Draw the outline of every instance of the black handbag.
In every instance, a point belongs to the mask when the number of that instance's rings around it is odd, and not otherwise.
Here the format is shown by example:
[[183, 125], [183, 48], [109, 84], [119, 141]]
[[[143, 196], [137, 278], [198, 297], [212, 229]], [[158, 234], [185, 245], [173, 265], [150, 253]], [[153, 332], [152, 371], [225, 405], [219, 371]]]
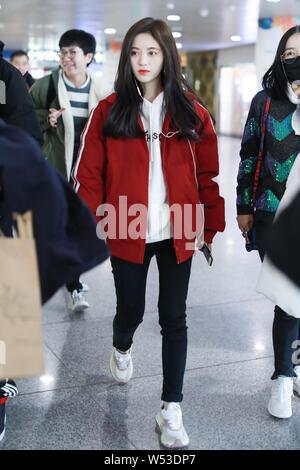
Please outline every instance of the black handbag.
[[264, 144], [266, 132], [266, 127], [269, 110], [271, 102], [271, 98], [267, 96], [262, 122], [262, 130], [259, 151], [257, 163], [255, 172], [254, 176], [253, 189], [251, 201], [251, 205], [253, 209], [254, 221], [252, 228], [248, 231], [242, 232], [245, 239], [245, 247], [248, 252], [255, 250], [258, 250], [256, 239], [255, 217], [256, 205], [256, 196], [259, 183], [261, 168], [262, 163], [264, 154]]
[[256, 229], [254, 223], [253, 226], [248, 232], [244, 232], [243, 235], [245, 239], [245, 247], [248, 252], [255, 250], [259, 250], [258, 249], [256, 241]]

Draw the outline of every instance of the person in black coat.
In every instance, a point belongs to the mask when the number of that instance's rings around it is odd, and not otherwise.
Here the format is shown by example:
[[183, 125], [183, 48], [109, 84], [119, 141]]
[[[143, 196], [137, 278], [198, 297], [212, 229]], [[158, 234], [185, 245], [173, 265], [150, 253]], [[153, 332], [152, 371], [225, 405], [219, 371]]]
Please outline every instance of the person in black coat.
[[6, 123], [14, 125], [22, 129], [28, 133], [41, 145], [43, 144], [43, 138], [37, 118], [32, 100], [30, 96], [25, 82], [20, 72], [3, 58], [2, 54], [4, 43], [0, 41], [0, 118], [4, 120]]
[[[0, 41], [0, 119], [2, 119], [8, 124], [14, 125], [24, 130], [30, 135], [41, 145], [43, 144], [43, 138], [37, 118], [31, 96], [29, 95], [27, 87], [21, 74], [15, 67], [2, 58], [2, 54], [4, 43]], [[0, 228], [6, 236], [12, 236], [12, 223], [10, 215], [6, 210], [2, 203], [0, 194]]]
[[105, 242], [96, 236], [96, 221], [90, 210], [74, 191], [71, 186], [45, 158], [40, 148], [33, 139], [24, 132], [13, 126], [7, 126], [0, 118], [0, 186], [2, 190], [2, 203], [10, 215], [14, 212], [21, 213], [32, 211], [33, 219], [33, 230], [36, 242], [41, 287], [42, 303], [46, 302], [59, 288], [84, 272], [91, 269], [106, 259], [108, 255]]
[[275, 221], [270, 236], [270, 241], [268, 246], [267, 253], [274, 265], [278, 268], [298, 286], [300, 287], [300, 226], [299, 222], [300, 206], [300, 190], [299, 192], [290, 204], [278, 217]]
[[[32, 210], [33, 220], [33, 229], [36, 246], [42, 303], [44, 304], [59, 288], [84, 272], [91, 269], [101, 263], [109, 256], [104, 241], [97, 238], [96, 231], [96, 222], [88, 207], [84, 204], [65, 180], [44, 157], [40, 148], [36, 142], [23, 131], [13, 126], [8, 126], [0, 118], [0, 195], [2, 199], [2, 205], [10, 216], [14, 212], [22, 213]], [[5, 430], [5, 407], [8, 399], [18, 395], [18, 388], [12, 379], [0, 381], [0, 441], [4, 438]]]
[[21, 50], [16, 50], [11, 54], [10, 59], [10, 63], [20, 71], [26, 84], [28, 89], [32, 88], [31, 87], [35, 82], [34, 78], [32, 76], [29, 72], [30, 63], [29, 62], [29, 57], [27, 53], [25, 51]]

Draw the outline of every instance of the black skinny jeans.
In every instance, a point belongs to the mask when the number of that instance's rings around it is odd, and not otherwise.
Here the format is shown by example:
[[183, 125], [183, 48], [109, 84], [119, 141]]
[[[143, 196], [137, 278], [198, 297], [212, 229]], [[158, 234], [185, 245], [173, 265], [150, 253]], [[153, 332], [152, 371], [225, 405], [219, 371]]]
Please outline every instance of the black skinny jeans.
[[[292, 347], [292, 343], [300, 338], [300, 323], [299, 319], [291, 316], [282, 310], [279, 306], [275, 306], [274, 313], [273, 330], [272, 328], [275, 370], [271, 378], [272, 380], [276, 379], [279, 375], [290, 377], [295, 377], [297, 376], [294, 370], [294, 365], [292, 360], [292, 356], [295, 351]], [[263, 260], [270, 232], [272, 228], [272, 222], [257, 221], [255, 225], [260, 258]]]
[[117, 301], [117, 310], [113, 323], [113, 344], [119, 351], [127, 351], [132, 345], [133, 337], [138, 325], [142, 322], [145, 308], [146, 279], [151, 259], [156, 256], [159, 273], [159, 298], [158, 302], [159, 322], [161, 328], [162, 346], [163, 384], [161, 399], [167, 402], [182, 402], [182, 392], [187, 352], [186, 301], [192, 261], [192, 257], [183, 263], [177, 264], [173, 243], [172, 239], [154, 243], [146, 244], [145, 256], [143, 264], [132, 263], [115, 257], [111, 258], [112, 269], [114, 277]]

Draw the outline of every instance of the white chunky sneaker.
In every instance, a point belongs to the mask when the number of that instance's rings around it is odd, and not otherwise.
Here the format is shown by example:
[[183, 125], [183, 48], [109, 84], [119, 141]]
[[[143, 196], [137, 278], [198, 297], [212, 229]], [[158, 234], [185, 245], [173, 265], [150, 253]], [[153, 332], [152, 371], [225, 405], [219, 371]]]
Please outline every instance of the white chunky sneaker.
[[110, 367], [111, 373], [114, 378], [117, 382], [123, 383], [127, 383], [131, 379], [133, 371], [133, 365], [131, 355], [131, 348], [124, 353], [119, 352], [115, 347], [113, 349], [110, 360]]
[[80, 290], [80, 292], [84, 292], [85, 293], [89, 291], [89, 286], [86, 284], [80, 281], [80, 282], [82, 286]]
[[189, 439], [184, 427], [182, 419], [182, 413], [181, 408], [179, 403], [171, 402], [168, 403], [164, 402], [163, 406], [160, 411], [157, 415], [156, 420], [157, 425], [161, 434], [160, 439], [162, 445], [167, 448], [181, 448], [185, 447], [189, 445]]
[[297, 374], [297, 378], [294, 379], [294, 390], [300, 397], [300, 366], [296, 366], [294, 369], [295, 373]]
[[293, 390], [294, 380], [292, 377], [279, 376], [277, 379], [273, 380], [271, 393], [271, 397], [268, 406], [268, 410], [271, 415], [278, 418], [290, 418], [292, 415], [292, 407], [291, 403], [293, 394]]
[[83, 292], [75, 290], [70, 294], [70, 302], [69, 306], [70, 310], [74, 313], [82, 311], [88, 308], [89, 304], [86, 299]]

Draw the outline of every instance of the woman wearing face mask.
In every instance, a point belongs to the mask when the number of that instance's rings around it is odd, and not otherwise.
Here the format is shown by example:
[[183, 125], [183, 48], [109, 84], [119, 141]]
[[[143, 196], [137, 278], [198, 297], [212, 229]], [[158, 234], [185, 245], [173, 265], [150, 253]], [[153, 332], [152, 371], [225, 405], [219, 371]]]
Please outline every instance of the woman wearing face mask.
[[[204, 240], [209, 246], [216, 232], [224, 229], [224, 202], [219, 193], [218, 184], [212, 180], [218, 173], [217, 139], [209, 113], [199, 102], [183, 78], [175, 42], [170, 29], [163, 21], [146, 18], [131, 26], [123, 42], [114, 93], [100, 102], [91, 115], [82, 137], [82, 143], [74, 173], [76, 189], [96, 215], [98, 207], [104, 203], [106, 210], [113, 208], [117, 225], [107, 234], [117, 298], [117, 310], [113, 323], [113, 349], [110, 362], [110, 370], [115, 380], [124, 384], [131, 379], [133, 368], [131, 348], [135, 331], [143, 319], [147, 273], [152, 258], [156, 257], [159, 273], [159, 296], [158, 307], [162, 338], [163, 386], [161, 398], [164, 404], [156, 417], [163, 445], [170, 448], [188, 446], [189, 439], [183, 425], [181, 409], [182, 391], [187, 349], [186, 302], [195, 237], [188, 239], [192, 229], [192, 219], [186, 214], [183, 232], [181, 223], [170, 208], [189, 209], [195, 215], [199, 201], [204, 205]], [[143, 352], [149, 357], [156, 355], [151, 344]], [[132, 215], [140, 213], [139, 223], [135, 223]]]
[[[237, 197], [237, 216], [238, 226], [244, 235], [255, 225], [256, 239], [260, 257], [263, 260], [274, 217], [285, 190], [287, 180], [296, 159], [300, 159], [300, 25], [290, 29], [284, 34], [279, 43], [274, 62], [264, 76], [262, 83], [264, 90], [258, 93], [252, 101], [244, 132], [240, 154], [241, 158], [238, 176]], [[275, 306], [273, 326], [273, 342], [275, 369], [271, 379], [273, 380], [271, 396], [268, 406], [269, 413], [278, 418], [289, 418], [292, 414], [291, 400], [293, 393], [293, 389], [300, 395], [300, 366], [296, 366], [293, 361], [295, 354], [295, 343], [299, 338], [299, 318], [290, 316], [278, 306]], [[255, 170], [256, 172], [264, 119], [266, 124], [264, 133], [263, 156], [255, 201], [252, 201]], [[266, 106], [268, 101], [269, 110]]]

